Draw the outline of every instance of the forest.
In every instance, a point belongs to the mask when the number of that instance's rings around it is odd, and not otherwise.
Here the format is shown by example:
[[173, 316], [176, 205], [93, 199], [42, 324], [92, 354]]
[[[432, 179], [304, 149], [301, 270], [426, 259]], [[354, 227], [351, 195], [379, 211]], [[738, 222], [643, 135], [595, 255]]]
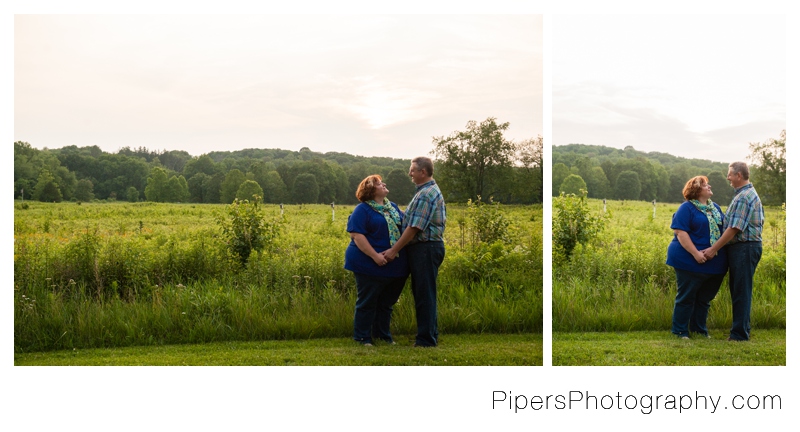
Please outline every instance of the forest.
[[[588, 190], [588, 198], [669, 202], [683, 202], [682, 190], [687, 180], [698, 175], [707, 176], [714, 193], [714, 201], [726, 204], [732, 199], [733, 191], [726, 179], [729, 161], [724, 162], [678, 157], [666, 153], [637, 151], [631, 146], [621, 149], [596, 145], [571, 144], [552, 147], [552, 196], [558, 196], [560, 192], [576, 193], [581, 189]], [[771, 138], [762, 143], [749, 143], [750, 154], [746, 161], [751, 168], [750, 178], [765, 205], [782, 205], [786, 198], [785, 130], [780, 133], [780, 138]]]
[[[14, 199], [48, 202], [74, 201], [87, 202], [98, 200], [137, 202], [141, 201], [179, 203], [230, 203], [236, 198], [249, 199], [258, 194], [264, 203], [311, 204], [356, 204], [355, 192], [360, 181], [370, 174], [381, 174], [391, 191], [390, 199], [403, 205], [409, 202], [416, 188], [407, 175], [411, 159], [357, 156], [339, 152], [318, 153], [305, 147], [297, 151], [277, 149], [247, 149], [232, 151], [215, 151], [195, 157], [183, 150], [157, 151], [141, 147], [137, 148], [123, 147], [115, 153], [105, 152], [97, 146], [68, 146], [56, 149], [37, 149], [28, 142], [14, 142]], [[492, 117], [481, 123], [470, 122], [467, 132], [456, 132], [449, 138], [433, 139], [439, 154], [435, 176], [449, 202], [466, 202], [481, 197], [508, 204], [533, 204], [542, 202], [542, 137], [515, 143], [501, 136], [508, 123], [497, 125]], [[482, 140], [479, 133], [487, 127], [495, 131], [492, 139]], [[503, 147], [502, 157], [492, 150]], [[473, 178], [481, 178], [477, 188]]]

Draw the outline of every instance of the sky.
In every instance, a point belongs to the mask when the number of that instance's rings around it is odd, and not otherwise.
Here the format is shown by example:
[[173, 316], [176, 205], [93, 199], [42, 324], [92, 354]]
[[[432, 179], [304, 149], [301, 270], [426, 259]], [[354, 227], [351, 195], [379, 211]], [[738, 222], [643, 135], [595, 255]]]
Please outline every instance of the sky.
[[629, 146], [644, 152], [657, 151], [684, 157], [726, 162], [745, 159], [749, 153], [748, 144], [780, 137], [780, 131], [786, 128], [786, 17], [770, 15], [555, 15], [552, 26], [552, 111], [553, 145], [577, 143], [600, 145], [618, 148]]
[[491, 116], [510, 124], [505, 138], [517, 141], [542, 135], [542, 15], [363, 15], [357, 16], [181, 15], [16, 15], [14, 22], [14, 140], [26, 141], [36, 148], [95, 145], [110, 153], [126, 146], [162, 150], [186, 150], [192, 155], [249, 148], [309, 149], [320, 152], [345, 152], [356, 155], [410, 158], [431, 153], [433, 136], [446, 136], [465, 127], [469, 120], [482, 121]]

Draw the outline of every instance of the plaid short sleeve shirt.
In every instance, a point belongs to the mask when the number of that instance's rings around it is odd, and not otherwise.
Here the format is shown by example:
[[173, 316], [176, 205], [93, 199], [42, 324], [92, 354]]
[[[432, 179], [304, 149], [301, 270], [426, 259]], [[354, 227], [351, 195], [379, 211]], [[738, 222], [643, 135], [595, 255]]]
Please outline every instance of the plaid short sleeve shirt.
[[446, 212], [444, 200], [440, 190], [434, 179], [421, 185], [417, 186], [416, 193], [407, 207], [405, 217], [403, 221], [403, 230], [410, 226], [421, 229], [410, 243], [430, 241], [443, 241], [446, 219]]
[[764, 219], [764, 211], [759, 197], [752, 184], [748, 183], [735, 191], [735, 195], [727, 209], [724, 224], [724, 229], [731, 227], [736, 228], [740, 230], [730, 243], [735, 243], [749, 241], [761, 241]]

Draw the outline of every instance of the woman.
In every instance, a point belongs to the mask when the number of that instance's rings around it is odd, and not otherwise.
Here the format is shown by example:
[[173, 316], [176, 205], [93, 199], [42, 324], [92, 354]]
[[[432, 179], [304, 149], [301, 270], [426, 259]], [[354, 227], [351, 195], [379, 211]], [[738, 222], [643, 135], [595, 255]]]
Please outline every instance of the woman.
[[673, 216], [671, 227], [674, 232], [674, 237], [668, 248], [666, 263], [675, 269], [678, 287], [674, 307], [672, 323], [672, 333], [683, 339], [688, 339], [690, 331], [710, 338], [706, 325], [710, 302], [716, 295], [727, 271], [727, 260], [725, 247], [720, 249], [716, 257], [706, 260], [701, 251], [710, 247], [719, 239], [724, 219], [724, 214], [719, 206], [710, 199], [713, 194], [707, 176], [696, 176], [688, 181], [683, 190], [684, 201]]
[[344, 268], [354, 273], [357, 287], [357, 299], [354, 317], [354, 339], [366, 346], [372, 346], [374, 337], [394, 345], [390, 330], [390, 323], [393, 306], [397, 301], [404, 286], [409, 273], [406, 254], [402, 252], [390, 262], [380, 253], [391, 247], [401, 235], [402, 220], [404, 215], [397, 206], [386, 198], [389, 191], [379, 175], [370, 175], [361, 181], [355, 195], [361, 202], [354, 210], [348, 220], [347, 229], [352, 239], [346, 251]]

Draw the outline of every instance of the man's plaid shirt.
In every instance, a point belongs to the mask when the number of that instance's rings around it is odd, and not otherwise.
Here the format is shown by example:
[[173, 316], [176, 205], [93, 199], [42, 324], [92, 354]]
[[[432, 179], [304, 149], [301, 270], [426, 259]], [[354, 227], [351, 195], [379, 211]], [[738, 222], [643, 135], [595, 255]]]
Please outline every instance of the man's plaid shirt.
[[730, 243], [735, 243], [749, 241], [761, 241], [764, 218], [764, 211], [759, 197], [752, 184], [749, 183], [736, 190], [735, 195], [726, 211], [726, 217], [724, 223], [724, 229], [730, 227], [737, 228], [740, 230]]
[[443, 234], [445, 229], [446, 217], [445, 204], [440, 190], [434, 179], [417, 187], [416, 193], [407, 207], [402, 226], [404, 231], [408, 226], [421, 229], [410, 243], [429, 241], [443, 241]]

